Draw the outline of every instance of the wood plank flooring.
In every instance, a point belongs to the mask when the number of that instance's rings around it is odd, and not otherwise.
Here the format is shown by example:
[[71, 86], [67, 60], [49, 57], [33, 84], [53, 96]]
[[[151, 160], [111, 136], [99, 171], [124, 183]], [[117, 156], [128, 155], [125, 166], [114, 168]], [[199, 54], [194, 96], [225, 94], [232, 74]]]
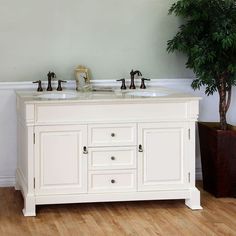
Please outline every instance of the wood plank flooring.
[[192, 211], [185, 206], [183, 200], [169, 201], [153, 201], [131, 202], [107, 203], [74, 204], [62, 205], [53, 205], [37, 206], [37, 217], [23, 217], [21, 212], [23, 205], [23, 200], [19, 191], [15, 191], [14, 188], [0, 188], [0, 236], [26, 236], [30, 235], [37, 236], [52, 236], [56, 235], [65, 236], [91, 236], [101, 236], [105, 235], [112, 236], [132, 235], [137, 236], [155, 235], [174, 236], [194, 235], [199, 236], [210, 235], [220, 235], [224, 236], [229, 235], [236, 235], [236, 198], [230, 198], [218, 199], [201, 190], [201, 193], [203, 210], [197, 211]]

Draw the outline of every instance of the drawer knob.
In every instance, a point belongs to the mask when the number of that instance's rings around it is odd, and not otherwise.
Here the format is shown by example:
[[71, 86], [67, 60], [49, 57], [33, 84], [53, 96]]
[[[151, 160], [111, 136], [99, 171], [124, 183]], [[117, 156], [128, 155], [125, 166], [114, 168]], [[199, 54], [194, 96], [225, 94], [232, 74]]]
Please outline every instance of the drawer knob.
[[111, 133], [111, 137], [115, 137], [115, 133]]
[[113, 178], [111, 181], [112, 185], [113, 184], [116, 182]]
[[111, 160], [115, 160], [115, 157], [113, 156], [112, 155]]

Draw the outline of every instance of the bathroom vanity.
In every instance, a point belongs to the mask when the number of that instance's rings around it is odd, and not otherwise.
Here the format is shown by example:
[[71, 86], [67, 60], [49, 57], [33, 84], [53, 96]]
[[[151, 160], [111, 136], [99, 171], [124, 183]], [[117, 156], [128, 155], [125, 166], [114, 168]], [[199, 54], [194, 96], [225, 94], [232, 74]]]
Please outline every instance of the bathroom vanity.
[[[21, 190], [24, 198], [24, 207], [23, 212], [25, 216], [36, 216], [36, 205], [47, 204], [122, 201], [176, 199], [185, 199], [185, 204], [192, 209], [201, 209], [200, 202], [200, 194], [195, 185], [195, 123], [198, 117], [199, 98], [186, 94], [162, 92], [162, 96], [142, 95], [142, 91], [130, 93], [78, 93], [74, 96], [67, 96], [65, 100], [56, 95], [40, 96], [35, 92], [28, 92], [18, 91], [17, 96], [18, 134], [18, 161], [16, 175], [16, 189]], [[158, 93], [158, 89], [154, 91]]]

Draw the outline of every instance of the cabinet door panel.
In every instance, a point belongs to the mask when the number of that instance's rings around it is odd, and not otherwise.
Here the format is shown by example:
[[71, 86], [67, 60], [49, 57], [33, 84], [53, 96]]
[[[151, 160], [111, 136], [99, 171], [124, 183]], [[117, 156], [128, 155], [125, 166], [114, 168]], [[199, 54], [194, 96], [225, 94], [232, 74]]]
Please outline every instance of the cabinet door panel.
[[143, 147], [143, 152], [139, 152], [139, 161], [138, 165], [139, 171], [138, 170], [139, 178], [139, 190], [171, 189], [176, 188], [181, 188], [185, 185], [187, 180], [186, 167], [186, 156], [187, 128], [184, 123], [159, 123], [155, 124], [140, 124], [139, 129], [139, 142]]
[[87, 168], [86, 157], [83, 157], [83, 146], [86, 146], [86, 126], [80, 126], [76, 125], [74, 126], [48, 126], [36, 127], [35, 133], [36, 135], [36, 141], [35, 145], [36, 157], [35, 169], [36, 191], [37, 194], [64, 193], [71, 193], [86, 192], [86, 176]]

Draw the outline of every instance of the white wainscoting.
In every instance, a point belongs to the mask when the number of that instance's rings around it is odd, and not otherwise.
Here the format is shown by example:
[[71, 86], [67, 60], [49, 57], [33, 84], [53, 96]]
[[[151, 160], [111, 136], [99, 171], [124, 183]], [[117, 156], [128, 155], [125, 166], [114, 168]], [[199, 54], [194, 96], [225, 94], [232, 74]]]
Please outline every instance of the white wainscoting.
[[[9, 186], [13, 186], [15, 181], [15, 173], [17, 158], [16, 159], [17, 153], [16, 116], [15, 90], [22, 90], [35, 89], [35, 85], [30, 82], [11, 82], [13, 83], [2, 82], [0, 85], [0, 151], [0, 187]], [[218, 121], [218, 97], [216, 93], [214, 96], [206, 97], [203, 90], [194, 92], [190, 86], [193, 79], [175, 79], [160, 79], [149, 82], [148, 86], [164, 86], [178, 90], [194, 94], [203, 98], [200, 103], [200, 113], [199, 120], [204, 121]], [[236, 123], [236, 99], [235, 88], [232, 99], [232, 105], [228, 115], [228, 119], [229, 123], [234, 124]], [[196, 165], [196, 179], [202, 179], [201, 168], [198, 139], [197, 138]], [[117, 82], [110, 80], [94, 80], [93, 83], [98, 86], [118, 86]], [[75, 84], [74, 81], [69, 81], [66, 86], [69, 88], [75, 88]], [[45, 81], [43, 84], [45, 88]]]

